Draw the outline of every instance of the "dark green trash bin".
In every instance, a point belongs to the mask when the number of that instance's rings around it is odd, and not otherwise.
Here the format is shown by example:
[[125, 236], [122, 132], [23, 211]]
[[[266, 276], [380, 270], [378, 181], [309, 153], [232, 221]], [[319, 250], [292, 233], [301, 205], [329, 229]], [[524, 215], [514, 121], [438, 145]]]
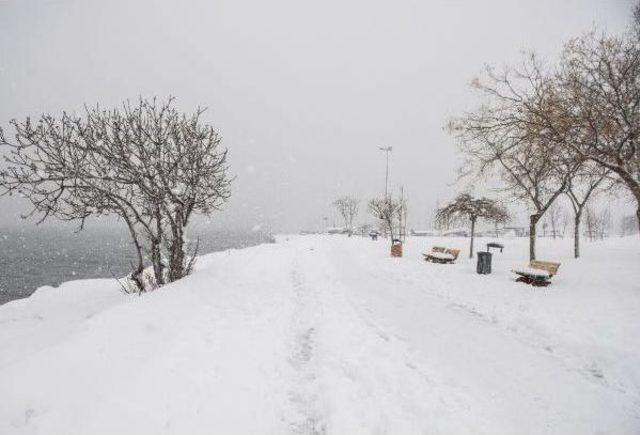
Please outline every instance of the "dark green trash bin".
[[489, 252], [477, 252], [477, 274], [490, 274], [491, 272], [492, 254]]

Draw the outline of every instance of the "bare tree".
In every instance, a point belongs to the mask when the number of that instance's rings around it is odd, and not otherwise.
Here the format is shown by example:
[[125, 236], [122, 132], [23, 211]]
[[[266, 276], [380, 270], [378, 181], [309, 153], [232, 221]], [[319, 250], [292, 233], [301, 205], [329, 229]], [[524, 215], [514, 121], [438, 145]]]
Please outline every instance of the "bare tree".
[[226, 163], [227, 150], [220, 148], [220, 138], [212, 126], [203, 123], [200, 118], [204, 110], [199, 108], [191, 115], [182, 114], [173, 106], [174, 98], [163, 101], [140, 99], [137, 104], [126, 103], [120, 108], [104, 110], [99, 107], [85, 109], [83, 117], [64, 113], [58, 118], [48, 114], [33, 122], [29, 117], [23, 122], [12, 120], [15, 141], [9, 142], [0, 130], [0, 144], [8, 149], [5, 158], [8, 167], [0, 173], [0, 188], [3, 194], [20, 194], [29, 199], [33, 207], [28, 216], [39, 214], [41, 222], [52, 216], [67, 221], [79, 221], [81, 230], [88, 216], [114, 215], [122, 219], [127, 225], [137, 253], [138, 261], [131, 276], [141, 292], [144, 288], [142, 277], [145, 251], [151, 257], [156, 283], [176, 281], [190, 271], [195, 257], [187, 258], [184, 233], [192, 213], [209, 214], [219, 209], [230, 195], [230, 180]]
[[398, 214], [402, 209], [401, 201], [395, 200], [389, 197], [378, 199], [373, 199], [369, 201], [368, 206], [370, 213], [375, 217], [379, 219], [383, 222], [385, 230], [389, 232], [391, 244], [398, 239], [396, 235], [400, 232], [397, 223], [397, 218]]
[[[636, 38], [621, 38], [606, 36], [598, 36], [593, 32], [568, 42], [563, 53], [561, 71], [559, 75], [564, 93], [564, 106], [560, 124], [571, 125], [573, 139], [562, 144], [580, 159], [590, 161], [611, 172], [636, 200], [638, 225], [640, 226], [640, 152], [639, 148], [640, 128], [640, 40]], [[553, 120], [548, 120], [548, 127], [564, 129]]]
[[350, 196], [343, 196], [333, 202], [333, 205], [342, 217], [344, 221], [345, 227], [348, 232], [348, 236], [351, 237], [353, 233], [353, 224], [354, 220], [357, 216], [359, 207], [360, 200], [354, 197]]
[[603, 185], [609, 175], [609, 171], [593, 164], [584, 164], [581, 168], [570, 182], [566, 190], [566, 194], [570, 201], [574, 214], [574, 257], [579, 259], [580, 253], [580, 226], [583, 213], [585, 207], [593, 196]]
[[546, 73], [534, 55], [529, 55], [518, 69], [505, 69], [501, 74], [487, 67], [485, 83], [475, 79], [473, 85], [484, 94], [484, 106], [449, 123], [449, 131], [459, 139], [460, 147], [467, 158], [462, 170], [462, 176], [473, 175], [484, 177], [497, 174], [505, 185], [504, 189], [514, 196], [527, 202], [531, 211], [529, 219], [530, 247], [530, 259], [535, 259], [536, 226], [550, 206], [564, 191], [581, 162], [567, 152], [559, 152], [557, 144], [565, 138], [546, 127], [544, 120], [539, 119], [541, 113], [553, 118], [559, 112], [558, 108], [560, 104], [558, 84], [552, 74]]
[[505, 223], [510, 219], [507, 210], [501, 206], [494, 200], [486, 198], [475, 199], [469, 194], [464, 193], [457, 196], [452, 202], [437, 210], [435, 218], [436, 222], [439, 227], [448, 227], [452, 224], [456, 223], [469, 222], [471, 227], [470, 249], [469, 256], [472, 259], [474, 251], [474, 243], [475, 227], [478, 220], [483, 219], [489, 222], [500, 223]]
[[547, 211], [545, 215], [546, 219], [546, 223], [551, 227], [551, 235], [554, 240], [559, 236], [559, 232], [563, 210], [560, 204], [558, 204], [556, 200]]
[[621, 237], [628, 235], [632, 235], [638, 232], [638, 228], [636, 222], [635, 216], [630, 215], [628, 216], [623, 216], [621, 220], [621, 229], [620, 233]]
[[600, 239], [608, 238], [612, 227], [611, 211], [607, 206], [601, 210], [599, 218], [601, 224]]
[[586, 234], [590, 241], [594, 241], [598, 225], [596, 212], [591, 205], [586, 207], [585, 215]]
[[586, 208], [586, 217], [585, 221], [587, 229], [587, 235], [591, 241], [604, 238], [608, 233], [611, 223], [611, 217], [609, 209], [605, 208], [599, 211], [595, 209], [589, 204]]
[[567, 228], [568, 228], [570, 222], [570, 218], [566, 210], [563, 210], [562, 216], [561, 219], [561, 229], [562, 227], [561, 237], [564, 238], [567, 232]]

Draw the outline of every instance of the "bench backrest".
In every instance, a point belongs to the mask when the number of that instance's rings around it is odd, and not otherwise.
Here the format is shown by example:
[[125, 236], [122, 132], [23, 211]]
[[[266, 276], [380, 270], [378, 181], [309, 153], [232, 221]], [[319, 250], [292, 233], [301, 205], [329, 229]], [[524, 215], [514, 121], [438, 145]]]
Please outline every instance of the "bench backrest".
[[544, 270], [548, 272], [551, 276], [556, 275], [561, 263], [550, 262], [546, 261], [532, 260], [529, 265], [531, 268]]
[[454, 262], [457, 258], [460, 252], [460, 249], [447, 249], [446, 248], [445, 253], [453, 255], [454, 259], [453, 257]]

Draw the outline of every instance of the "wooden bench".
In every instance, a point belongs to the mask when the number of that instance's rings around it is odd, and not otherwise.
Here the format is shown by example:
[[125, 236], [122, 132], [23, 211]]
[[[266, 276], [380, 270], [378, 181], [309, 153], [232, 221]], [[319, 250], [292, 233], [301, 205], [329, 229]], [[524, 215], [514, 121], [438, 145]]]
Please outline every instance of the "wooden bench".
[[548, 286], [551, 282], [551, 278], [556, 275], [561, 264], [559, 263], [536, 260], [532, 260], [526, 268], [517, 269], [512, 269], [513, 272], [520, 276], [515, 280], [518, 282], [522, 282], [536, 286]]
[[430, 253], [423, 253], [425, 261], [444, 264], [449, 264], [455, 262], [460, 252], [460, 249], [451, 249], [443, 247], [433, 246]]

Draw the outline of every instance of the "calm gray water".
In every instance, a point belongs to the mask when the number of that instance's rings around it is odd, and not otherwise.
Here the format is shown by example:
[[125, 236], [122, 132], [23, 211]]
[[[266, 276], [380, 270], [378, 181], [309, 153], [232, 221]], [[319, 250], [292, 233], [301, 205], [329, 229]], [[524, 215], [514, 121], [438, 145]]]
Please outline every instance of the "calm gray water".
[[[27, 226], [20, 229], [0, 229], [0, 304], [16, 299], [29, 296], [40, 286], [49, 285], [56, 286], [63, 282], [78, 279], [120, 277], [126, 275], [131, 269], [130, 265], [135, 256], [126, 233], [115, 230], [87, 230], [74, 234], [72, 230], [58, 229], [45, 229]], [[203, 232], [192, 234], [193, 238], [200, 236], [200, 254], [255, 245], [272, 241], [271, 235], [259, 232]]]

